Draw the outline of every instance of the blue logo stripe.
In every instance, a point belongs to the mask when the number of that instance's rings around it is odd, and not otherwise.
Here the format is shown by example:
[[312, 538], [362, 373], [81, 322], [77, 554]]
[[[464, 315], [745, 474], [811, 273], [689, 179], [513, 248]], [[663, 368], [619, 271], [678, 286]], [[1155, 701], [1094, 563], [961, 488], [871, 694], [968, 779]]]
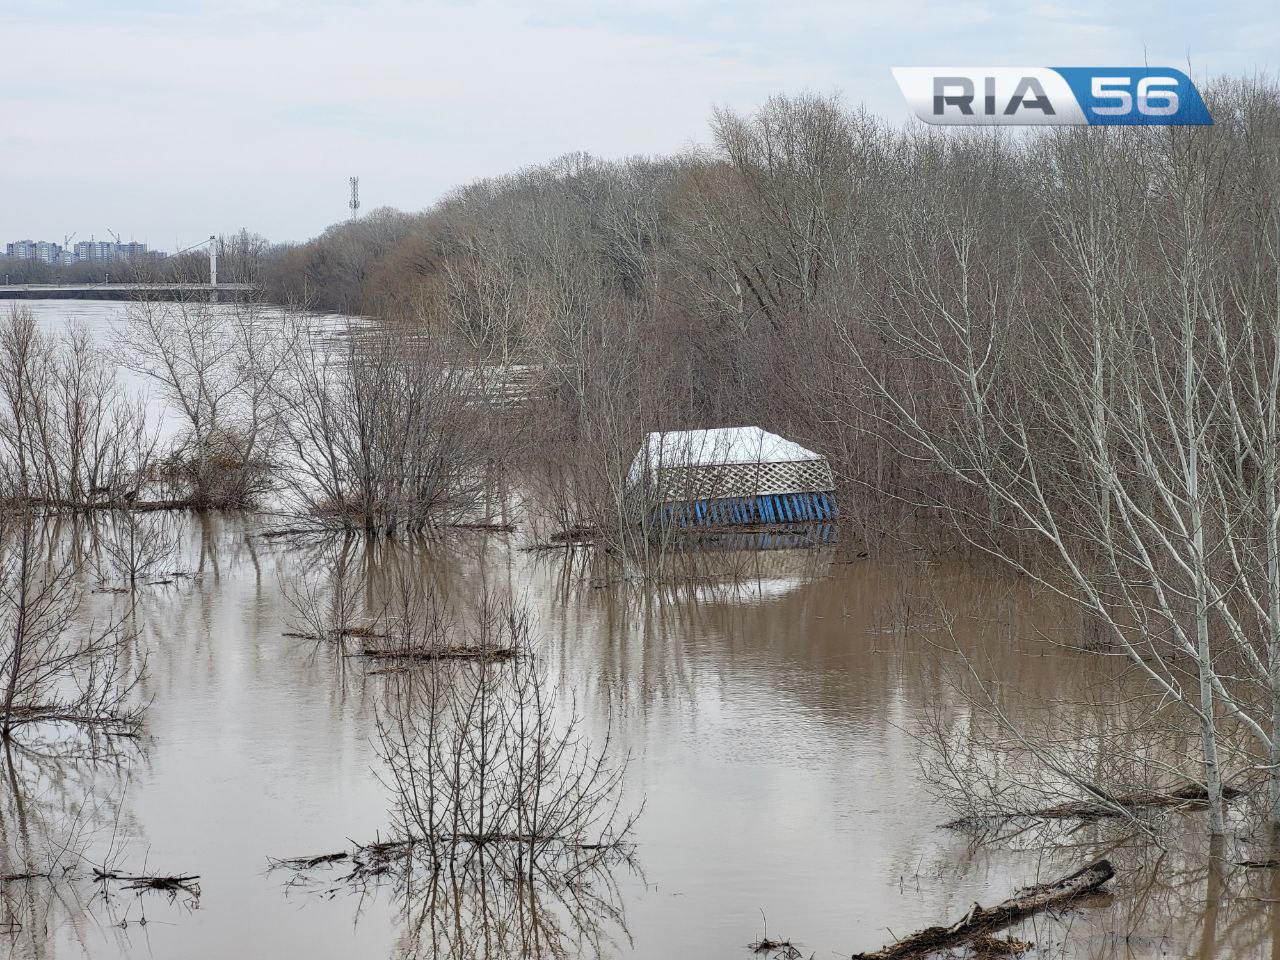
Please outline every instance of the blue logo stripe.
[[1064, 78], [1090, 125], [1211, 125], [1213, 121], [1197, 89], [1186, 74], [1176, 69], [1141, 67], [1053, 67], [1052, 70]]

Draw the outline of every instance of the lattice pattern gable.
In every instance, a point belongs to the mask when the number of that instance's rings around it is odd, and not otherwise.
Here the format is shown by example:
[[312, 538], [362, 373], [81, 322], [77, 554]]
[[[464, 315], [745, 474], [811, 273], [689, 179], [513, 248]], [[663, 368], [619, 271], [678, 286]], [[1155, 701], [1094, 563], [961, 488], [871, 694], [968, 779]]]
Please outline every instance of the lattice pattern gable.
[[825, 457], [801, 461], [745, 464], [714, 464], [672, 467], [664, 467], [659, 470], [653, 499], [658, 502], [688, 501], [834, 490], [834, 483], [831, 468]]

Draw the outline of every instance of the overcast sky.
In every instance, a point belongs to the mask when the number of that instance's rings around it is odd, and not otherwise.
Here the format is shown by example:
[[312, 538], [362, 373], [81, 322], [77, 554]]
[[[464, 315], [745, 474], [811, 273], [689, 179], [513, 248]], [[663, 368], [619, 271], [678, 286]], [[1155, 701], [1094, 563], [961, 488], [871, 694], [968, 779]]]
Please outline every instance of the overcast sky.
[[646, 5], [600, 0], [437, 2], [386, 0], [278, 0], [58, 2], [0, 0], [0, 240], [106, 237], [108, 229], [166, 250], [243, 226], [277, 240], [306, 239], [346, 215], [347, 177], [359, 175], [364, 211], [383, 205], [422, 210], [452, 186], [580, 149], [604, 157], [672, 152], [707, 138], [709, 110], [719, 103], [748, 111], [774, 92], [835, 91], [897, 122], [913, 122], [889, 72], [897, 65], [1191, 65], [1192, 77], [1278, 71], [1280, 4], [1267, 0], [1218, 3], [1154, 2], [996, 3], [979, 0], [785, 0], [736, 2], [668, 0]]

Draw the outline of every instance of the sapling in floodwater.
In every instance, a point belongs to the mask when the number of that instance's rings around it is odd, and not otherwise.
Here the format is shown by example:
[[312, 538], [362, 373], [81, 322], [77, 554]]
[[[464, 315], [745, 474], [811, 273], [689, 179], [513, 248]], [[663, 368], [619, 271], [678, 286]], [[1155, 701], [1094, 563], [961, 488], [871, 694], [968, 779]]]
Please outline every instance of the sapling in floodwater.
[[520, 650], [521, 654], [503, 662], [484, 657], [457, 662], [436, 661], [431, 669], [395, 674], [379, 714], [381, 752], [396, 800], [394, 832], [423, 846], [423, 854], [434, 864], [454, 860], [468, 849], [487, 846], [508, 849], [511, 861], [528, 866], [622, 845], [633, 820], [618, 821], [618, 798], [627, 762], [611, 759], [609, 737], [597, 748], [585, 737], [580, 716], [572, 705], [564, 705], [541, 660], [529, 652], [528, 612], [511, 603], [483, 604], [470, 646]]
[[131, 510], [116, 512], [103, 540], [103, 547], [108, 565], [115, 578], [126, 586], [132, 595], [149, 576], [162, 571], [162, 565], [171, 560], [176, 551], [177, 541], [171, 517], [167, 514], [157, 512], [145, 513]]
[[621, 793], [627, 762], [612, 756], [610, 736], [593, 746], [573, 703], [566, 704], [530, 645], [531, 619], [522, 605], [485, 597], [466, 636], [449, 642], [458, 648], [516, 650], [514, 657], [427, 658], [418, 668], [391, 671], [378, 711], [378, 744], [393, 802], [390, 837], [348, 851], [276, 862], [305, 876], [316, 869], [341, 867], [349, 884], [392, 881], [403, 895], [410, 924], [409, 946], [447, 956], [468, 942], [462, 930], [499, 945], [539, 943], [538, 955], [574, 955], [570, 946], [598, 942], [601, 918], [621, 927], [613, 869], [633, 865], [631, 837], [636, 815], [621, 811]]

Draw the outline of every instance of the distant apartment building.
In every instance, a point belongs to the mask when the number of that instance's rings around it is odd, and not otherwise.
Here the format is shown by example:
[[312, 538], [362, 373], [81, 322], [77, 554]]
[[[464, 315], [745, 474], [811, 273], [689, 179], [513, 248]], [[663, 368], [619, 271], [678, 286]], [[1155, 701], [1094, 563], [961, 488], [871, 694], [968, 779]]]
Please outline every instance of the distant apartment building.
[[78, 242], [74, 246], [74, 257], [77, 262], [112, 262], [115, 258], [114, 252], [115, 244], [111, 242], [90, 240]]
[[42, 241], [24, 240], [6, 244], [6, 257], [19, 260], [36, 260], [47, 263], [61, 263], [63, 259], [63, 251], [59, 244]]
[[134, 242], [120, 243], [90, 240], [77, 243], [74, 248], [75, 260], [79, 262], [114, 262], [122, 260], [143, 259], [148, 257], [147, 244]]
[[161, 260], [166, 255], [159, 251], [149, 251], [146, 243], [131, 242], [126, 243], [90, 240], [77, 242], [65, 251], [60, 244], [44, 241], [22, 240], [5, 244], [5, 258], [19, 260], [37, 260], [51, 264], [92, 263], [111, 263], [129, 260]]

